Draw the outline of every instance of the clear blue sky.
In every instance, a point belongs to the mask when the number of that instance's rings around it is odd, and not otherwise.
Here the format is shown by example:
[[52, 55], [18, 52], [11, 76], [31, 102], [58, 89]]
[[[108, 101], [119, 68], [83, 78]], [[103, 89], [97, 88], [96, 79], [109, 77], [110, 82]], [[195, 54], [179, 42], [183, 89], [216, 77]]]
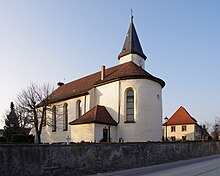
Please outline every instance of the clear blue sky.
[[[172, 115], [181, 105], [185, 107], [193, 117], [197, 119], [199, 123], [214, 121], [215, 117], [220, 116], [220, 79], [220, 73], [219, 69], [220, 63], [220, 1], [216, 0], [209, 1], [205, 0], [136, 0], [113, 0], [109, 1], [97, 0], [80, 0], [76, 1], [70, 0], [41, 0], [35, 1], [19, 0], [0, 0], [0, 114], [1, 120], [5, 111], [19, 92], [31, 82], [50, 83], [55, 86], [58, 81], [68, 82], [99, 70], [101, 65], [108, 67], [118, 64], [117, 57], [121, 50], [130, 21], [130, 8], [133, 8], [134, 21], [137, 32], [143, 49], [148, 58], [146, 62], [146, 70], [152, 74], [164, 80], [167, 84], [163, 90], [163, 117]], [[4, 126], [2, 121], [0, 127]]]

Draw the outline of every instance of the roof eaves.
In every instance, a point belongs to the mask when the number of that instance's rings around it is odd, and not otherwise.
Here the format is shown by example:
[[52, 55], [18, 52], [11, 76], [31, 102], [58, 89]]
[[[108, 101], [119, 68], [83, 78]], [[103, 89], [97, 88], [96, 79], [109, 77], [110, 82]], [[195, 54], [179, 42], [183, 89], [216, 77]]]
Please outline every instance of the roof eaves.
[[77, 122], [70, 124], [71, 122], [68, 124], [73, 125], [77, 125], [90, 124], [97, 124], [108, 125], [112, 126], [110, 125], [115, 126], [119, 125], [116, 123], [113, 124], [104, 122], [98, 122], [94, 121], [96, 122], [78, 122], [77, 124]]
[[131, 76], [123, 76], [107, 80], [102, 80], [95, 83], [94, 86], [96, 87], [107, 84], [113, 82], [121, 80], [132, 79], [146, 79], [154, 81], [158, 83], [162, 86], [162, 89], [165, 85], [165, 83], [162, 79], [154, 77], [155, 76], [149, 77], [151, 76], [139, 75], [135, 75]]
[[[89, 95], [89, 94], [88, 90], [87, 92], [85, 92], [71, 96], [65, 97], [66, 98], [61, 98], [54, 100], [48, 102], [48, 105], [51, 104], [60, 102], [74, 98], [76, 98], [82, 96]], [[38, 107], [41, 107], [41, 105], [40, 103]]]
[[167, 126], [178, 125], [185, 125], [194, 124], [198, 124], [195, 122], [188, 122], [180, 123], [176, 122], [178, 123], [167, 123], [165, 124], [164, 122], [163, 126]]

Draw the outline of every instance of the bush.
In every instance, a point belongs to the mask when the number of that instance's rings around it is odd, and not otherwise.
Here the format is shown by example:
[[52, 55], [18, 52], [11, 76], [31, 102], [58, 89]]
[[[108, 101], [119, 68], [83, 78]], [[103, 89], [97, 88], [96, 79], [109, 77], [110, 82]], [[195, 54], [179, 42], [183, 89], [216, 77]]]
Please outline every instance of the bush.
[[4, 143], [8, 141], [7, 140], [6, 138], [2, 136], [1, 138], [0, 136], [0, 143]]
[[35, 136], [32, 134], [27, 136], [28, 140], [28, 143], [34, 143], [35, 141]]
[[11, 142], [14, 143], [27, 143], [28, 141], [28, 137], [26, 135], [22, 134], [14, 134], [11, 139]]

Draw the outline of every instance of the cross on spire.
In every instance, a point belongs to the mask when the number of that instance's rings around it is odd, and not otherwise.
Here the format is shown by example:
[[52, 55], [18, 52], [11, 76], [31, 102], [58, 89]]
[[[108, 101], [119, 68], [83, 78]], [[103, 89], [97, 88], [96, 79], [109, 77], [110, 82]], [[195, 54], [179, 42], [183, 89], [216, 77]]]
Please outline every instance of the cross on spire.
[[130, 10], [131, 14], [131, 16], [133, 16], [132, 12], [133, 13], [132, 7]]
[[129, 54], [136, 54], [143, 58], [145, 61], [146, 59], [147, 58], [143, 52], [141, 45], [139, 41], [138, 36], [135, 29], [133, 21], [133, 11], [134, 10], [130, 9], [131, 15], [131, 21], [128, 32], [127, 33], [122, 50], [120, 54], [118, 56], [119, 61], [120, 59], [121, 58]]
[[131, 16], [130, 17], [132, 23], [133, 21], [133, 11], [131, 7], [130, 12]]

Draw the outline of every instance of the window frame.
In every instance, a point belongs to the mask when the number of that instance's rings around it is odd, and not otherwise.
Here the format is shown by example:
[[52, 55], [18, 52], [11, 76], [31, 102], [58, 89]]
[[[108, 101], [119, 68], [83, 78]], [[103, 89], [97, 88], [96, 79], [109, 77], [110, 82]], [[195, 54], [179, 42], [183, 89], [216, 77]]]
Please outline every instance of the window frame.
[[171, 141], [176, 141], [176, 137], [175, 136], [171, 136]]
[[52, 108], [52, 132], [56, 132], [56, 116], [57, 116], [56, 112], [56, 108], [55, 104]]
[[82, 101], [81, 100], [77, 100], [76, 105], [76, 117], [77, 119], [81, 117], [82, 115]]
[[186, 136], [182, 136], [182, 141], [186, 141]]
[[[135, 92], [133, 88], [128, 88], [127, 90], [126, 88], [125, 95], [125, 123], [135, 123]], [[129, 93], [130, 92], [133, 94], [129, 95]], [[128, 112], [129, 111], [131, 112]], [[129, 116], [131, 117], [128, 117]]]
[[63, 131], [68, 131], [68, 104], [66, 103], [64, 103], [63, 108]]
[[171, 126], [171, 132], [175, 132], [176, 130], [176, 126]]
[[182, 125], [182, 131], [187, 131], [187, 126], [186, 125]]
[[43, 107], [43, 125], [42, 126], [44, 127], [48, 124], [46, 123], [47, 117], [46, 119], [47, 113], [47, 109], [46, 108], [44, 109]]

